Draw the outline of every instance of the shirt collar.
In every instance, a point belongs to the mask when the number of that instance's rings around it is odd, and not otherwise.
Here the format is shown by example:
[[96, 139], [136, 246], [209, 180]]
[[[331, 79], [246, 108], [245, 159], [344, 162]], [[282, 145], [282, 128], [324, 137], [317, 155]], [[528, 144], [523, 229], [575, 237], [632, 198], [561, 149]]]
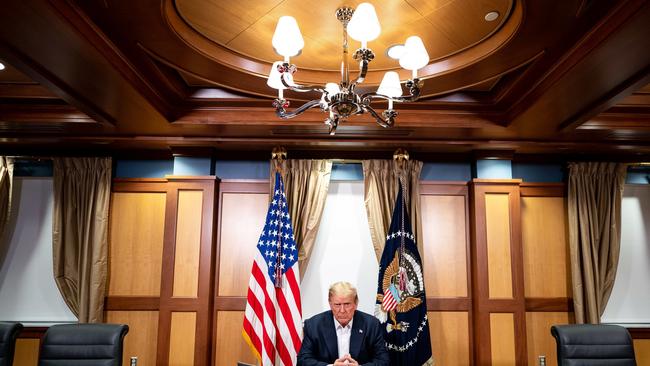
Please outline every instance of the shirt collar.
[[344, 327], [334, 318], [335, 329], [351, 329], [352, 327], [353, 319], [351, 319], [349, 323]]

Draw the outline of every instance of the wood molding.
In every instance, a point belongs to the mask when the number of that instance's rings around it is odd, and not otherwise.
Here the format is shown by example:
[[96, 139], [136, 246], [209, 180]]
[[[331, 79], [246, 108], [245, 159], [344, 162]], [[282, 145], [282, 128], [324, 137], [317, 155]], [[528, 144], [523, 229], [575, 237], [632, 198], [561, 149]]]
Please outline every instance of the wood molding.
[[573, 312], [573, 299], [569, 298], [525, 298], [525, 310], [528, 312]]
[[157, 311], [160, 307], [160, 297], [125, 296], [109, 296], [105, 298], [105, 302], [104, 311], [129, 311], [133, 310], [144, 311]]
[[434, 298], [430, 297], [426, 299], [427, 311], [458, 311], [469, 312], [471, 317], [471, 300], [469, 297], [463, 298]]
[[520, 183], [520, 197], [565, 197], [566, 193], [566, 187], [564, 183]]
[[[514, 322], [516, 364], [526, 364], [527, 356], [523, 261], [523, 249], [521, 243], [520, 200], [520, 189], [521, 179], [496, 180], [486, 179], [473, 179], [469, 187], [472, 212], [471, 238], [472, 264], [471, 268], [473, 284], [472, 288], [474, 319], [474, 341], [477, 347], [474, 357], [474, 363], [480, 365], [492, 363], [491, 346], [490, 313], [512, 313]], [[486, 196], [493, 193], [508, 195], [510, 255], [510, 261], [512, 288], [512, 299], [498, 299], [490, 298], [489, 287]]]
[[633, 339], [650, 339], [650, 328], [627, 328], [628, 331]]
[[49, 328], [50, 327], [34, 327], [26, 326], [21, 330], [18, 336], [18, 338], [42, 339], [45, 333]]

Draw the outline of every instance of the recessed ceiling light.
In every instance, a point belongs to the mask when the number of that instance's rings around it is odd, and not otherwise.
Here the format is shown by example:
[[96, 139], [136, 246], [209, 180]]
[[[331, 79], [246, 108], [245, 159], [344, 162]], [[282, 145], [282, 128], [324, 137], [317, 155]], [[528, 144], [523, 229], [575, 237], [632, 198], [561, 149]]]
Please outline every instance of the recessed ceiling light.
[[393, 59], [398, 60], [402, 57], [405, 51], [405, 48], [403, 44], [396, 44], [389, 47], [386, 52], [387, 56]]
[[4, 64], [0, 63], [0, 70], [4, 70], [5, 68]]
[[492, 21], [496, 20], [499, 16], [500, 14], [496, 11], [490, 11], [492, 12], [488, 12], [485, 16], [485, 20], [488, 21]]

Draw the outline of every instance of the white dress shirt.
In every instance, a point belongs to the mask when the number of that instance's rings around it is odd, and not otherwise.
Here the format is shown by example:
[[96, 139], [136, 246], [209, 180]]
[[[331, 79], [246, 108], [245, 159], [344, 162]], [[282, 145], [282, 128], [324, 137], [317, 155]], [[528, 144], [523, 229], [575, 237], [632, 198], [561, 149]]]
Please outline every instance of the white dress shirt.
[[346, 326], [342, 326], [335, 318], [334, 321], [335, 326], [336, 330], [337, 338], [338, 356], [338, 359], [349, 353], [351, 333], [352, 329], [352, 324], [353, 320], [351, 320]]

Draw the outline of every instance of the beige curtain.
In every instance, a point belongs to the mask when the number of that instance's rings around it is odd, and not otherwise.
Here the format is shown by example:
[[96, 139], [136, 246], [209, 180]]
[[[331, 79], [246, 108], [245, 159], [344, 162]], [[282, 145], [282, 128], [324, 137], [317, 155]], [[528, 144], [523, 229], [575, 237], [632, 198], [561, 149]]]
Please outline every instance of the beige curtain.
[[13, 183], [13, 159], [8, 157], [0, 156], [0, 265], [2, 264], [8, 249], [9, 239], [6, 235], [9, 221], [11, 216]]
[[419, 185], [422, 166], [422, 162], [410, 160], [403, 163], [403, 167], [401, 169], [394, 160], [363, 160], [364, 192], [365, 202], [373, 245], [378, 261], [381, 257], [385, 243], [385, 238], [388, 231], [399, 187], [398, 178], [402, 173], [405, 186], [405, 202], [408, 208], [419, 252], [423, 252], [421, 240], [422, 227], [420, 213]]
[[[299, 247], [299, 267], [301, 279], [303, 277], [309, 261], [318, 231], [328, 191], [332, 167], [332, 162], [328, 160], [291, 160], [284, 160], [281, 166], [281, 173], [285, 188], [296, 242]], [[272, 191], [275, 183], [275, 163], [271, 160], [271, 172], [270, 179]]]
[[586, 163], [569, 163], [568, 209], [570, 251], [575, 318], [577, 323], [587, 323], [598, 324], [608, 301], [615, 280], [620, 248], [621, 202], [627, 168], [626, 164], [586, 162]]
[[111, 183], [111, 158], [54, 158], [54, 183], [53, 244], [54, 277], [58, 287], [66, 303], [81, 323], [102, 322], [107, 273], [108, 235], [108, 217]]

